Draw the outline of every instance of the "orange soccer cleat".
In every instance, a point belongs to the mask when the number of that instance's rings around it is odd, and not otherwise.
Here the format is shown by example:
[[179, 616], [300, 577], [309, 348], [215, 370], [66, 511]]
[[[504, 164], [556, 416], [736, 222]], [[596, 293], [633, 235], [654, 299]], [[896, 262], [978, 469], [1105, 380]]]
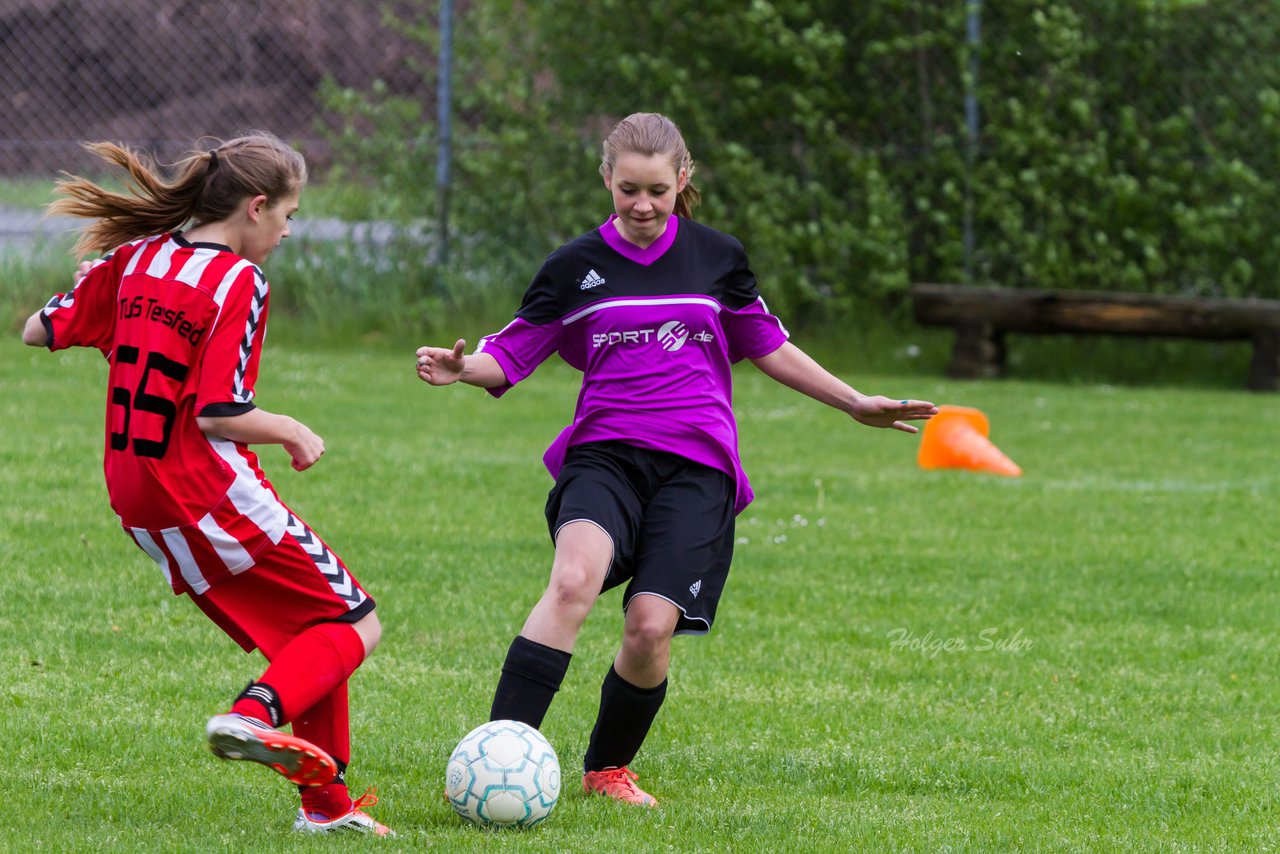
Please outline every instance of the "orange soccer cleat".
[[586, 772], [583, 776], [583, 791], [597, 793], [620, 801], [648, 807], [657, 807], [656, 799], [636, 786], [637, 775], [625, 767]]

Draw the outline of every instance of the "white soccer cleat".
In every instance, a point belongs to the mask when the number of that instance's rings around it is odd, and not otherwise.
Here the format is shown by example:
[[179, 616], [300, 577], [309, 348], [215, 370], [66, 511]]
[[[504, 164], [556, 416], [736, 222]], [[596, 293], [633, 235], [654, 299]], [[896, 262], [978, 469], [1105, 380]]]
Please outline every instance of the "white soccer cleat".
[[211, 751], [222, 759], [253, 761], [275, 770], [295, 785], [310, 786], [325, 785], [333, 780], [338, 772], [336, 763], [327, 753], [306, 740], [274, 729], [261, 721], [234, 713], [213, 716], [207, 723], [206, 735]]
[[325, 833], [337, 831], [353, 831], [363, 833], [371, 833], [377, 836], [395, 836], [394, 832], [364, 812], [361, 808], [377, 804], [377, 799], [372, 788], [353, 803], [351, 808], [347, 813], [331, 819], [321, 813], [308, 813], [300, 807], [293, 826], [294, 831], [309, 833]]

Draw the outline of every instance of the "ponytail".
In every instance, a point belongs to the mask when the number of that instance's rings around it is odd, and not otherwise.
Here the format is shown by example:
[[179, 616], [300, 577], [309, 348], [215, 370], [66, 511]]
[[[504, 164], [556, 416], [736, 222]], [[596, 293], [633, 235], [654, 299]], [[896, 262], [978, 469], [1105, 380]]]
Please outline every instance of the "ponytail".
[[86, 179], [64, 173], [55, 188], [65, 197], [49, 205], [48, 212], [95, 220], [84, 229], [72, 252], [78, 257], [92, 253], [104, 253], [127, 242], [155, 234], [227, 219], [246, 196], [263, 195], [274, 201], [300, 190], [306, 180], [306, 167], [302, 155], [268, 132], [254, 132], [224, 143], [210, 151], [193, 151], [170, 167], [174, 178], [166, 179], [151, 158], [123, 146], [107, 142], [87, 143], [85, 148], [127, 176], [125, 193], [111, 192]]
[[686, 174], [686, 185], [678, 194], [674, 209], [675, 214], [687, 219], [693, 219], [693, 211], [701, 202], [701, 193], [693, 183], [692, 178], [695, 168], [690, 152], [685, 149], [682, 167]]

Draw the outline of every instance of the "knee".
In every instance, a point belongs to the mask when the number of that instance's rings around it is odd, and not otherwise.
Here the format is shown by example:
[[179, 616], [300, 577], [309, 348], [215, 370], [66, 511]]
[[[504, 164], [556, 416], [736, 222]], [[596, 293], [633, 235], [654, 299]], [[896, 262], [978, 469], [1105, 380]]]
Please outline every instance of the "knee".
[[669, 649], [672, 636], [672, 631], [666, 620], [653, 616], [628, 614], [625, 626], [623, 643], [626, 650], [630, 656], [641, 659], [653, 659], [664, 655]]
[[599, 573], [585, 563], [576, 561], [557, 564], [553, 572], [547, 592], [558, 610], [568, 610], [578, 612], [589, 612], [599, 594], [600, 581]]
[[352, 625], [362, 640], [366, 657], [371, 654], [380, 642], [382, 635], [382, 628], [375, 611], [370, 613]]

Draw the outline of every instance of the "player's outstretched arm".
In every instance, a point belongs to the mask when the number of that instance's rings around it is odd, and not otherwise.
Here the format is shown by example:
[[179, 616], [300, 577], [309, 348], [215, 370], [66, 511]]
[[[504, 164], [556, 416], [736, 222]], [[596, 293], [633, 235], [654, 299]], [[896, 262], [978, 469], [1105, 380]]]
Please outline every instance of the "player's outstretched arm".
[[484, 388], [491, 388], [504, 385], [508, 382], [504, 372], [494, 357], [486, 353], [464, 355], [466, 343], [464, 339], [458, 339], [452, 349], [421, 346], [416, 352], [416, 368], [419, 378], [433, 386], [448, 385], [458, 381]]
[[24, 343], [30, 346], [44, 347], [48, 346], [49, 340], [48, 333], [41, 318], [42, 310], [34, 313], [25, 322], [22, 334], [22, 339]]
[[753, 363], [774, 380], [848, 414], [855, 420], [868, 426], [897, 429], [909, 433], [917, 433], [919, 428], [905, 422], [917, 420], [928, 420], [939, 410], [931, 402], [916, 400], [897, 400], [881, 396], [868, 396], [857, 391], [833, 375], [793, 344], [787, 342], [768, 355], [752, 359]]
[[300, 472], [310, 467], [325, 453], [325, 442], [304, 424], [289, 416], [271, 413], [261, 409], [253, 409], [238, 416], [197, 417], [197, 425], [206, 435], [246, 444], [281, 444], [292, 459], [292, 466]]

